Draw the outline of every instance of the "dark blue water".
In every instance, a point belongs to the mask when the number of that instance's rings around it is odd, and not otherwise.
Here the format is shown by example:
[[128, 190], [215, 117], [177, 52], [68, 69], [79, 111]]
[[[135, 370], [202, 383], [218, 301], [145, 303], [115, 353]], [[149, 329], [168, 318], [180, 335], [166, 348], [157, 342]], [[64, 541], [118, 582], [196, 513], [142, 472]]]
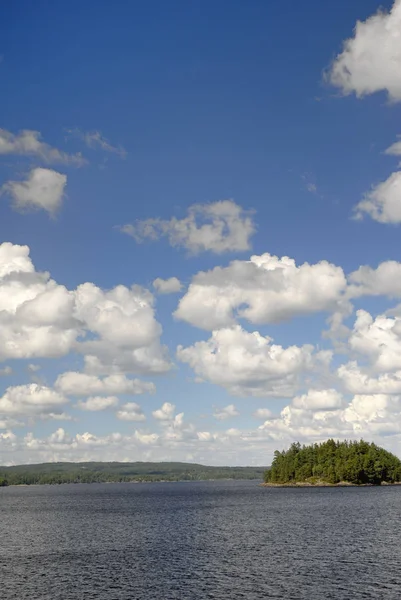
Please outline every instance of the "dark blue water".
[[197, 482], [189, 483], [76, 485], [0, 488], [0, 594], [2, 600], [154, 600], [184, 599], [253, 600], [271, 598], [316, 600], [335, 599], [401, 599], [401, 487], [370, 488], [296, 489], [260, 488], [253, 482]]

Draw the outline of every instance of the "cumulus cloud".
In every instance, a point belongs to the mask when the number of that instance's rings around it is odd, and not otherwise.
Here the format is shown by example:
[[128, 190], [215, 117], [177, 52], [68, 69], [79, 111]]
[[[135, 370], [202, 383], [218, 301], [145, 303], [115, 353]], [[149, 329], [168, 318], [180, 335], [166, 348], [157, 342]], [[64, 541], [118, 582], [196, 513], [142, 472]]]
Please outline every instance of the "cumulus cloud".
[[389, 178], [385, 181], [380, 183], [372, 188], [365, 196], [362, 201], [357, 204], [355, 208], [355, 215], [357, 219], [362, 219], [366, 214], [377, 222], [387, 224], [397, 224], [401, 222], [401, 170], [391, 174]]
[[379, 265], [376, 269], [366, 265], [351, 273], [348, 277], [349, 284], [347, 293], [348, 297], [353, 298], [366, 295], [372, 296], [381, 295], [393, 298], [401, 298], [401, 263], [394, 261], [385, 261]]
[[138, 404], [133, 402], [130, 402], [123, 405], [120, 410], [116, 414], [117, 418], [124, 421], [142, 421], [146, 420], [146, 418], [142, 411], [142, 408]]
[[33, 273], [35, 270], [29, 255], [29, 247], [16, 245], [8, 242], [0, 243], [0, 277], [4, 277], [13, 273], [23, 272], [26, 273]]
[[368, 359], [370, 367], [378, 372], [382, 372], [393, 371], [401, 368], [401, 320], [397, 318], [387, 318], [386, 316], [380, 315], [374, 319], [367, 311], [362, 310], [358, 310], [356, 320], [348, 342], [351, 350]]
[[92, 396], [83, 401], [79, 401], [76, 406], [82, 410], [89, 411], [101, 411], [117, 406], [119, 402], [118, 398], [115, 396]]
[[109, 436], [99, 437], [88, 432], [81, 434], [78, 433], [73, 436], [68, 433], [62, 428], [59, 428], [46, 438], [35, 438], [34, 434], [30, 432], [23, 438], [23, 445], [30, 454], [34, 453], [40, 457], [50, 456], [52, 461], [58, 460], [62, 456], [71, 457], [74, 455], [69, 453], [81, 453], [84, 459], [86, 452], [93, 450], [95, 451], [102, 447], [110, 446], [123, 440], [121, 434], [110, 434]]
[[65, 188], [67, 181], [67, 176], [50, 169], [38, 167], [30, 171], [26, 180], [22, 181], [8, 181], [2, 186], [1, 191], [12, 197], [12, 205], [14, 209], [20, 212], [25, 212], [31, 210], [44, 210], [53, 216], [58, 211], [62, 204]]
[[336, 438], [359, 438], [363, 436], [375, 437], [390, 434], [399, 434], [401, 430], [401, 405], [399, 396], [373, 395], [355, 395], [349, 404], [345, 405], [341, 409], [323, 410], [313, 410], [295, 407], [291, 405], [284, 407], [278, 419], [265, 421], [260, 429], [277, 440], [299, 440], [309, 443], [313, 441], [323, 441], [329, 437]]
[[35, 364], [31, 363], [29, 365], [28, 363], [27, 369], [30, 373], [34, 373], [39, 371], [41, 369], [40, 365]]
[[36, 273], [30, 260], [28, 247], [2, 243], [0, 247], [0, 360], [37, 357], [41, 356], [58, 357], [68, 353], [71, 349], [80, 331], [80, 324], [75, 321], [71, 313], [73, 305], [73, 297], [63, 286], [59, 286], [44, 273]]
[[131, 236], [139, 243], [147, 239], [154, 241], [162, 237], [167, 238], [171, 246], [184, 248], [193, 254], [208, 251], [220, 254], [233, 251], [244, 251], [250, 249], [250, 239], [256, 230], [251, 216], [232, 200], [223, 200], [214, 203], [192, 205], [188, 210], [188, 216], [182, 219], [173, 218], [169, 220], [155, 219], [149, 219], [125, 225], [120, 228], [122, 232]]
[[57, 163], [77, 166], [81, 166], [87, 162], [80, 153], [71, 155], [52, 147], [48, 144], [42, 141], [40, 132], [33, 130], [21, 130], [18, 134], [14, 134], [4, 129], [0, 129], [0, 155], [14, 155], [31, 156], [36, 157], [48, 164], [53, 164]]
[[336, 372], [345, 389], [349, 393], [366, 395], [389, 394], [401, 394], [401, 370], [386, 373], [382, 373], [375, 377], [370, 372], [369, 367], [361, 368], [355, 360], [340, 366]]
[[161, 407], [161, 408], [156, 410], [152, 412], [153, 417], [158, 420], [164, 421], [171, 420], [173, 417], [175, 409], [175, 405], [168, 402], [165, 402]]
[[83, 131], [78, 128], [71, 129], [67, 129], [67, 133], [82, 140], [89, 148], [101, 150], [107, 152], [116, 154], [122, 158], [125, 158], [127, 154], [126, 150], [120, 145], [116, 146], [112, 145], [100, 132], [95, 130], [90, 132]]
[[136, 379], [129, 379], [123, 374], [113, 374], [109, 376], [101, 378], [94, 375], [78, 372], [67, 372], [58, 376], [54, 386], [64, 394], [70, 396], [84, 396], [96, 394], [111, 395], [138, 395], [146, 393], [155, 393], [155, 387], [152, 382], [146, 382]]
[[331, 83], [342, 90], [344, 94], [354, 93], [359, 97], [381, 91], [386, 91], [391, 101], [401, 101], [401, 39], [400, 35], [401, 25], [401, 0], [395, 0], [392, 8], [389, 13], [382, 10], [365, 21], [357, 21], [353, 37], [344, 42], [343, 50], [335, 59], [328, 73], [328, 78]]
[[154, 301], [152, 294], [139, 286], [126, 287], [121, 285], [105, 292], [91, 283], [79, 285], [75, 293], [75, 313], [78, 319], [86, 323], [87, 328], [97, 335], [96, 339], [83, 341], [78, 349], [86, 355], [85, 365], [87, 371], [96, 374], [120, 371], [142, 373], [163, 373], [169, 370], [171, 365], [167, 355], [167, 350], [160, 345], [161, 325], [155, 320]]
[[337, 410], [343, 406], [343, 399], [341, 394], [337, 390], [333, 389], [320, 390], [312, 389], [307, 392], [307, 393], [300, 396], [296, 396], [292, 401], [292, 405], [296, 408], [307, 410], [320, 411], [324, 411]]
[[165, 294], [176, 293], [180, 291], [182, 287], [181, 283], [178, 278], [174, 277], [165, 280], [160, 278], [155, 279], [153, 282], [153, 286], [159, 294]]
[[197, 439], [195, 428], [192, 424], [185, 421], [183, 412], [175, 414], [175, 405], [168, 402], [164, 402], [161, 408], [152, 412], [153, 417], [159, 422], [162, 428], [162, 433], [158, 436], [160, 443], [171, 448], [186, 442], [190, 443]]
[[377, 394], [375, 395], [356, 395], [344, 411], [343, 415], [344, 421], [357, 425], [357, 429], [361, 428], [362, 424], [376, 423], [380, 431], [380, 423], [383, 427], [383, 432], [387, 433], [389, 424], [395, 433], [400, 431], [400, 423], [395, 424], [391, 424], [391, 420], [400, 416], [401, 405], [399, 396], [393, 396]]
[[223, 387], [234, 395], [243, 396], [258, 396], [263, 397], [270, 396], [287, 397], [293, 394], [298, 385], [300, 375], [313, 367], [313, 347], [308, 345], [300, 347], [292, 346], [286, 348], [272, 343], [272, 339], [264, 336], [257, 332], [248, 333], [239, 326], [222, 329], [213, 332], [209, 340], [197, 342], [192, 346], [186, 348], [179, 346], [177, 350], [178, 359], [192, 367], [200, 381], [207, 381]]
[[6, 376], [10, 376], [13, 372], [12, 368], [8, 365], [3, 368], [0, 368], [0, 377]]
[[218, 420], [224, 420], [238, 416], [240, 414], [233, 403], [220, 409], [216, 409], [213, 414], [214, 417]]
[[[127, 287], [119, 286], [105, 291], [90, 283], [81, 284], [76, 290], [70, 290], [50, 279], [49, 273], [37, 273], [29, 256], [29, 247], [3, 243], [0, 247], [0, 361], [11, 358], [60, 357], [74, 350], [84, 355], [86, 374], [97, 375], [107, 375], [111, 373], [132, 372], [144, 374], [167, 372], [171, 366], [166, 349], [160, 345], [161, 325], [156, 321], [152, 294], [138, 286]], [[92, 390], [89, 394], [100, 394], [99, 390]], [[120, 393], [108, 390], [105, 395]]]
[[397, 442], [401, 428], [400, 400], [395, 396], [384, 398], [379, 395], [355, 395], [349, 403], [341, 409], [327, 411], [308, 409], [298, 409], [291, 405], [286, 407], [274, 419], [270, 416], [261, 426], [251, 430], [235, 428], [230, 428], [225, 431], [198, 431], [184, 420], [182, 414], [160, 422], [161, 427], [159, 433], [138, 430], [128, 435], [116, 432], [101, 436], [88, 432], [71, 435], [61, 428], [45, 438], [38, 438], [32, 433], [19, 437], [9, 431], [0, 432], [0, 450], [4, 464], [23, 462], [111, 460], [141, 460], [150, 461], [183, 460], [207, 464], [229, 464], [258, 465], [269, 464], [275, 449], [286, 446], [296, 440], [306, 443], [322, 441], [328, 437], [355, 439], [363, 437], [376, 441], [393, 451], [397, 451]]
[[234, 261], [227, 267], [217, 267], [210, 271], [198, 273], [193, 279], [187, 292], [180, 301], [174, 316], [198, 327], [209, 330], [233, 325], [237, 318], [244, 318], [255, 324], [281, 322], [296, 316], [310, 314], [321, 311], [332, 311], [343, 299], [346, 288], [346, 280], [342, 269], [325, 261], [312, 265], [307, 263], [297, 266], [293, 259], [286, 257], [278, 258], [267, 253], [260, 256], [252, 256], [249, 261]]
[[55, 408], [65, 405], [68, 401], [62, 394], [48, 387], [33, 383], [26, 385], [21, 385], [7, 388], [4, 394], [0, 399], [0, 416], [27, 416], [53, 413]]

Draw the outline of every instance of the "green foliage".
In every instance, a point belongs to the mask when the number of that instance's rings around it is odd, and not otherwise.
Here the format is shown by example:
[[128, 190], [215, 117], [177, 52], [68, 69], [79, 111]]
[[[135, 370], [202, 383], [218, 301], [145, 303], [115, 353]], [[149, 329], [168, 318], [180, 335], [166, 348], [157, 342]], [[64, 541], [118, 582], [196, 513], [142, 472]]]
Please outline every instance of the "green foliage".
[[364, 441], [347, 441], [339, 442], [331, 439], [323, 443], [303, 447], [298, 443], [294, 443], [287, 451], [275, 452], [271, 467], [265, 473], [264, 479], [266, 483], [272, 483], [283, 484], [305, 482], [315, 483], [319, 482], [335, 484], [343, 481], [357, 485], [366, 484], [379, 485], [384, 482], [392, 483], [401, 481], [401, 462], [396, 456], [372, 443], [368, 443]]
[[60, 484], [65, 483], [93, 483], [116, 482], [145, 482], [168, 481], [188, 481], [222, 479], [263, 479], [265, 467], [210, 467], [196, 464], [180, 463], [147, 463], [141, 462], [129, 463], [91, 462], [89, 463], [48, 463], [36, 465], [22, 465], [10, 467], [0, 467], [0, 485]]

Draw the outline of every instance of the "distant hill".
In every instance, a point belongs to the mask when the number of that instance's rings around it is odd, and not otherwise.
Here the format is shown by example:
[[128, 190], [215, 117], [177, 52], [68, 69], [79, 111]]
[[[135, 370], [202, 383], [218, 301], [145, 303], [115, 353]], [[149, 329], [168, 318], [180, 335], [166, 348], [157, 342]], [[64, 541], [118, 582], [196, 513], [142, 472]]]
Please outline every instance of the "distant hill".
[[266, 484], [337, 484], [341, 482], [359, 485], [401, 482], [401, 462], [396, 456], [372, 443], [368, 443], [364, 441], [349, 441], [337, 442], [331, 439], [324, 443], [307, 446], [302, 446], [298, 443], [292, 444], [288, 451], [274, 452], [274, 459], [270, 468], [266, 471], [264, 479]]
[[48, 463], [7, 467], [0, 467], [0, 485], [15, 485], [79, 483], [124, 482], [188, 481], [193, 481], [223, 479], [263, 479], [265, 467], [214, 467], [188, 463], [174, 462], [162, 462], [158, 463], [146, 462], [121, 463], [117, 462], [84, 462], [78, 463], [66, 462]]

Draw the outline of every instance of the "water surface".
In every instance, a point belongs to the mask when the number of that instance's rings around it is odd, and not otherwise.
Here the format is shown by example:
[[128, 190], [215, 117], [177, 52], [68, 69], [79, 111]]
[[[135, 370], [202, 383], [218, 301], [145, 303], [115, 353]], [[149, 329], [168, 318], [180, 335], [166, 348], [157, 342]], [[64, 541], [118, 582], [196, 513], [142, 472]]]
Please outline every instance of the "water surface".
[[226, 482], [205, 482], [144, 484], [99, 484], [0, 488], [0, 585], [2, 600], [166, 600], [173, 599], [260, 600], [267, 598], [318, 600], [399, 599], [401, 595], [401, 487], [365, 488], [263, 488], [252, 482]]

